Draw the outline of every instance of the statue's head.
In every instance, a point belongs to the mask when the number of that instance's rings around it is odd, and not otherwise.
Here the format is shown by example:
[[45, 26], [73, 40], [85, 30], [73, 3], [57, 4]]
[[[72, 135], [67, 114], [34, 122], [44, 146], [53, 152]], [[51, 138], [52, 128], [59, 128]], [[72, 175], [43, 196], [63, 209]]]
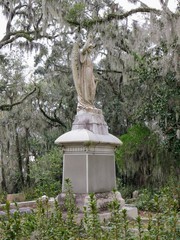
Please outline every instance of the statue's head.
[[88, 48], [88, 52], [90, 52], [95, 48], [95, 44], [93, 42], [93, 36], [91, 32], [88, 36], [89, 47]]

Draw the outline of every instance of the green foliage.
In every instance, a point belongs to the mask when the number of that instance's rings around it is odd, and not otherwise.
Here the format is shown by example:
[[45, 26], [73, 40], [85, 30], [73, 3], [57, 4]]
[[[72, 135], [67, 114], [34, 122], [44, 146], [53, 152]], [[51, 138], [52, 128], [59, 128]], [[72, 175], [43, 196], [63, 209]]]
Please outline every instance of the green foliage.
[[111, 213], [111, 216], [108, 226], [110, 230], [108, 234], [108, 239], [131, 239], [132, 234], [131, 233], [129, 227], [129, 222], [127, 218], [127, 213], [125, 209], [121, 210], [120, 204], [115, 195], [114, 193], [114, 198], [110, 204], [109, 208]]
[[3, 191], [1, 192], [0, 193], [0, 204], [5, 203], [6, 199], [6, 197], [7, 193]]
[[66, 197], [65, 201], [64, 206], [67, 212], [65, 226], [66, 230], [66, 234], [65, 238], [69, 239], [73, 238], [73, 237], [78, 235], [78, 228], [76, 223], [77, 215], [77, 210], [78, 210], [76, 206], [75, 197], [73, 193], [71, 183], [69, 179], [66, 179], [65, 182], [65, 191]]
[[[102, 108], [111, 133], [117, 135], [124, 133], [131, 124], [156, 121], [159, 135], [163, 140], [164, 148], [170, 153], [169, 158], [161, 154], [155, 154], [160, 150], [156, 140], [154, 144], [145, 144], [145, 147], [132, 145], [126, 158], [118, 160], [120, 175], [137, 185], [152, 184], [165, 179], [168, 174], [169, 165], [173, 164], [177, 168], [180, 157], [180, 143], [177, 134], [179, 127], [179, 54], [179, 39], [178, 28], [179, 22], [178, 4], [176, 12], [169, 12], [166, 6], [166, 1], [161, 1], [164, 6], [161, 10], [156, 11], [142, 5], [139, 11], [145, 18], [144, 24], [137, 22], [125, 24], [127, 18], [136, 12], [124, 10], [122, 3], [116, 4], [111, 1], [104, 0], [100, 1], [46, 0], [38, 1], [18, 0], [20, 1], [0, 1], [1, 12], [8, 17], [6, 29], [0, 43], [1, 48], [10, 45], [32, 51], [34, 49], [36, 69], [36, 75], [29, 77], [29, 73], [23, 71], [24, 66], [18, 61], [10, 61], [1, 54], [0, 59], [0, 82], [1, 104], [5, 105], [2, 109], [12, 109], [5, 104], [18, 102], [27, 91], [29, 86], [29, 81], [35, 82], [40, 90], [33, 99], [26, 99], [23, 105], [19, 104], [5, 117], [5, 111], [1, 116], [0, 140], [2, 147], [1, 152], [2, 166], [5, 171], [4, 178], [2, 182], [3, 188], [10, 192], [19, 190], [23, 186], [16, 186], [9, 176], [16, 176], [13, 172], [17, 170], [22, 180], [18, 181], [19, 185], [29, 184], [29, 179], [25, 177], [29, 175], [29, 153], [44, 155], [46, 151], [50, 149], [49, 137], [60, 125], [59, 132], [63, 132], [65, 128], [70, 129], [76, 110], [76, 95], [72, 80], [72, 74], [70, 68], [72, 44], [78, 38], [84, 42], [89, 32], [93, 33], [94, 41], [96, 45], [93, 58], [96, 63], [96, 72], [99, 78], [99, 85], [97, 89], [97, 104]], [[17, 147], [15, 147], [15, 136], [18, 132], [20, 150], [17, 157]], [[38, 179], [43, 188], [39, 189], [37, 194], [44, 192], [45, 180], [42, 185]], [[18, 158], [23, 166], [17, 167]], [[10, 50], [10, 55], [13, 55], [13, 46]], [[46, 115], [47, 120], [42, 114], [42, 110]], [[49, 41], [38, 41], [45, 38]], [[15, 56], [19, 52], [16, 47]], [[157, 144], [159, 149], [153, 148]], [[148, 14], [143, 15], [147, 10]], [[162, 161], [165, 167], [162, 168]], [[132, 1], [135, 5], [137, 1]], [[22, 50], [20, 54], [22, 59]]]
[[84, 15], [85, 8], [85, 4], [83, 3], [76, 3], [73, 5], [74, 6], [70, 8], [66, 16], [66, 20], [72, 24], [73, 24], [73, 21], [75, 25], [78, 22], [79, 23], [81, 19], [82, 15], [83, 13]]
[[[136, 66], [134, 69], [134, 74], [137, 75], [138, 79], [134, 86], [142, 92], [140, 102], [136, 104], [135, 110], [132, 115], [132, 122], [142, 122], [147, 121], [151, 126], [151, 122], [156, 122], [156, 127], [152, 130], [157, 132], [161, 139], [168, 154], [171, 161], [174, 161], [174, 165], [178, 166], [180, 157], [180, 140], [177, 136], [177, 132], [179, 128], [180, 94], [180, 90], [178, 80], [178, 76], [175, 69], [171, 69], [162, 76], [162, 70], [158, 64], [161, 60], [162, 56], [165, 56], [170, 49], [167, 49], [167, 43], [162, 42], [159, 47], [155, 48], [153, 52], [147, 52], [142, 55], [138, 55], [134, 52], [134, 57], [136, 61]], [[136, 94], [132, 95], [136, 98], [132, 98], [133, 99], [137, 98]]]
[[116, 182], [117, 188], [121, 193], [122, 197], [125, 199], [130, 199], [132, 196], [132, 192], [135, 190], [133, 185], [128, 185], [122, 182], [122, 179], [118, 178], [116, 178]]
[[55, 200], [54, 207], [50, 206], [48, 199], [37, 201], [37, 209], [30, 214], [19, 214], [18, 207], [14, 213], [10, 213], [10, 205], [7, 201], [5, 209], [7, 214], [0, 217], [0, 232], [1, 240], [30, 240], [35, 239], [39, 240], [60, 239], [68, 240], [72, 239], [87, 240], [117, 240], [121, 239], [126, 240], [155, 240], [159, 239], [164, 240], [177, 240], [179, 235], [178, 224], [178, 208], [176, 199], [171, 194], [171, 189], [167, 187], [163, 189], [159, 194], [155, 194], [151, 199], [153, 203], [153, 208], [149, 209], [149, 213], [148, 221], [144, 222], [142, 217], [139, 215], [135, 221], [128, 221], [126, 210], [121, 210], [120, 205], [115, 195], [115, 193], [109, 209], [111, 216], [109, 220], [102, 223], [99, 218], [97, 204], [94, 194], [89, 194], [89, 204], [84, 213], [81, 223], [77, 222], [77, 211], [70, 182], [68, 179], [66, 190], [66, 202], [65, 204], [67, 209], [65, 218], [63, 215], [64, 213]]
[[89, 203], [87, 207], [84, 207], [84, 223], [87, 239], [96, 239], [101, 238], [101, 229], [99, 217], [98, 215], [97, 202], [94, 194], [93, 193], [89, 195]]
[[149, 218], [148, 222], [147, 231], [144, 231], [141, 220], [140, 218], [137, 219], [139, 231], [139, 233], [142, 237], [142, 233], [145, 238], [139, 238], [142, 239], [176, 239], [179, 233], [178, 226], [178, 208], [179, 210], [178, 201], [178, 196], [173, 193], [171, 188], [169, 186], [162, 189], [162, 190], [158, 192], [153, 194], [148, 192], [147, 190], [142, 193], [139, 197], [137, 204], [138, 207], [149, 211]]
[[[118, 177], [121, 188], [125, 183], [127, 190], [127, 184], [130, 188], [149, 187], [159, 187], [164, 185], [168, 181], [168, 177], [172, 176], [171, 169], [175, 178], [178, 179], [178, 168], [174, 167], [178, 165], [178, 158], [176, 162], [173, 156], [169, 152], [165, 145], [164, 141], [160, 140], [157, 133], [156, 134], [147, 127], [143, 125], [135, 125], [128, 129], [127, 133], [121, 136], [120, 138], [123, 143], [123, 145], [117, 149], [116, 154], [116, 161], [118, 172]], [[173, 144], [177, 141], [173, 140]], [[177, 149], [179, 148], [177, 143]]]
[[176, 210], [180, 209], [180, 188], [179, 190], [180, 183], [179, 181], [171, 176], [169, 180], [166, 185], [162, 188], [154, 190], [150, 189], [143, 189], [137, 200], [136, 205], [138, 208], [143, 210], [155, 212], [163, 212], [167, 211], [172, 210], [176, 207]]
[[156, 185], [158, 180], [158, 184], [163, 182], [169, 173], [171, 162], [168, 163], [169, 165], [167, 170], [167, 162], [163, 162], [165, 153], [162, 147], [156, 134], [150, 131], [146, 126], [142, 125], [135, 125], [128, 129], [128, 133], [123, 135], [119, 138], [123, 143], [123, 145], [117, 149], [116, 153], [117, 167], [119, 172], [118, 176], [124, 185], [124, 183], [137, 187], [142, 186], [147, 186], [152, 184]]
[[22, 225], [20, 213], [19, 214], [18, 207], [16, 210], [13, 215], [11, 215], [10, 210], [10, 204], [7, 200], [6, 204], [6, 208], [5, 206], [6, 212], [6, 219], [3, 219], [5, 220], [1, 222], [0, 227], [0, 232], [1, 234], [1, 228], [4, 236], [5, 236], [4, 240], [19, 239], [21, 231], [22, 231]]
[[54, 148], [41, 157], [40, 157], [36, 160], [31, 162], [30, 165], [31, 188], [26, 191], [25, 191], [27, 195], [27, 199], [44, 195], [51, 196], [56, 196], [61, 190], [61, 185], [62, 165], [62, 154], [61, 150], [57, 147], [54, 147]]
[[[120, 139], [123, 143], [123, 146], [119, 148], [117, 152], [117, 156], [120, 161], [122, 160], [125, 154], [132, 155], [141, 147], [148, 138], [150, 134], [150, 130], [147, 127], [139, 125], [134, 125], [134, 126], [128, 129], [127, 134], [122, 135], [120, 138]], [[123, 162], [119, 163], [122, 164], [123, 164]]]

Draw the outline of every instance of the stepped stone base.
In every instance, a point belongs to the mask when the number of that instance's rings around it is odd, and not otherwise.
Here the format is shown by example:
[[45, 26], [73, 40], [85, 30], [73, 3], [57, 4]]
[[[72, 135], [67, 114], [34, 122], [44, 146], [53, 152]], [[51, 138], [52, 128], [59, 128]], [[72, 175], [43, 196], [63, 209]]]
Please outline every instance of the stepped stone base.
[[[135, 220], [138, 216], [138, 211], [136, 207], [131, 205], [125, 204], [125, 202], [120, 193], [121, 192], [116, 191], [115, 193], [111, 192], [101, 193], [97, 193], [94, 195], [96, 199], [97, 203], [98, 213], [100, 220], [100, 221], [109, 220], [111, 217], [111, 213], [109, 207], [110, 203], [116, 198], [119, 201], [120, 205], [120, 211], [124, 210], [125, 208], [127, 215], [128, 219], [133, 220]], [[74, 194], [75, 202], [78, 209], [77, 220], [77, 222], [79, 222], [83, 219], [84, 215], [83, 213], [84, 209], [84, 206], [87, 210], [89, 207], [90, 196], [87, 194]], [[63, 212], [64, 218], [66, 215], [66, 210], [64, 202], [65, 203], [66, 193], [62, 193], [57, 196], [56, 200], [58, 201], [59, 205]]]
[[[112, 201], [113, 197], [115, 197], [116, 196], [119, 200], [122, 207], [122, 209], [126, 209], [127, 211], [127, 217], [132, 220], [136, 219], [138, 215], [137, 208], [130, 205], [124, 204], [124, 200], [121, 197], [120, 193], [116, 191], [116, 195], [112, 194], [114, 193], [109, 193], [95, 194], [99, 211], [99, 217], [101, 221], [107, 220], [111, 218], [111, 214], [108, 208], [109, 203]], [[25, 214], [30, 214], [36, 211], [37, 205], [37, 201], [28, 201], [24, 202], [12, 203], [10, 205], [10, 214], [12, 214], [17, 211], [17, 205], [18, 207], [18, 211], [22, 214], [27, 213]], [[83, 219], [84, 216], [83, 211], [83, 206], [88, 207], [89, 197], [87, 194], [80, 194], [76, 195], [75, 200], [76, 198], [77, 207], [79, 207], [79, 212], [78, 212], [76, 221], [79, 222]], [[63, 193], [64, 194], [59, 194], [57, 198], [56, 199], [63, 210], [64, 206], [65, 194]], [[4, 209], [6, 205], [7, 204], [0, 204], [0, 216], [4, 215], [5, 217], [7, 213]], [[54, 204], [55, 200], [54, 198], [50, 198], [48, 202], [50, 207], [54, 210]], [[64, 211], [63, 216], [66, 217], [66, 213], [64, 208]], [[147, 221], [147, 219], [144, 220]]]
[[122, 210], [125, 209], [128, 217], [129, 219], [136, 220], [136, 219], [138, 216], [138, 211], [137, 207], [131, 205], [125, 204], [125, 205], [122, 209]]
[[[109, 204], [116, 198], [119, 202], [122, 209], [125, 205], [125, 202], [120, 193], [121, 192], [116, 191], [115, 193], [111, 192], [99, 193], [95, 193], [94, 196], [97, 202], [97, 207], [100, 213], [103, 212], [108, 212], [109, 210]], [[83, 210], [85, 206], [88, 209], [90, 201], [90, 197], [89, 194], [74, 194], [75, 202], [79, 213], [83, 213]], [[66, 211], [64, 202], [65, 204], [66, 193], [62, 193], [58, 195], [56, 199], [58, 202], [62, 210]]]

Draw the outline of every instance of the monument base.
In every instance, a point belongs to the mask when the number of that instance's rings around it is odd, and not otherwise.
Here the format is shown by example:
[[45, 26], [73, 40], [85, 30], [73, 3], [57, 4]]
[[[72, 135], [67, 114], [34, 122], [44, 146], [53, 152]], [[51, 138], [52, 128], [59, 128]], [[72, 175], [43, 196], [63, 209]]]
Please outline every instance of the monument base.
[[75, 117], [72, 127], [72, 130], [82, 129], [86, 129], [90, 131], [95, 134], [107, 135], [109, 134], [108, 129], [107, 123], [105, 122], [104, 117], [101, 110], [99, 109], [93, 109], [95, 110], [87, 111], [83, 110], [79, 111]]
[[[96, 200], [97, 204], [98, 213], [100, 221], [102, 221], [107, 220], [111, 218], [110, 204], [113, 200], [117, 199], [120, 205], [120, 211], [124, 210], [125, 208], [127, 215], [128, 219], [132, 220], [136, 219], [138, 215], [138, 211], [136, 207], [127, 204], [126, 205], [124, 200], [121, 196], [120, 192], [117, 191], [115, 192], [95, 193], [94, 196]], [[87, 194], [73, 194], [74, 196], [75, 202], [77, 209], [77, 222], [79, 222], [83, 219], [84, 215], [84, 209], [85, 207], [88, 211], [90, 200], [90, 196]], [[62, 193], [58, 195], [56, 199], [60, 207], [64, 213], [63, 215], [66, 216], [66, 210], [65, 205], [66, 193]]]
[[[95, 197], [101, 218], [109, 218], [111, 214], [109, 210], [109, 205], [115, 198], [120, 202], [121, 209], [126, 208], [124, 199], [122, 198], [120, 193], [116, 191], [114, 194], [113, 190], [116, 188], [115, 153], [115, 148], [123, 143], [119, 139], [108, 132], [108, 128], [101, 111], [97, 109], [89, 111], [82, 110], [78, 112], [73, 123], [72, 130], [60, 136], [55, 142], [56, 144], [61, 145], [63, 152], [63, 172], [62, 193], [58, 195], [57, 200], [61, 208], [65, 208], [66, 188], [65, 184], [67, 179], [69, 179], [71, 183], [76, 205], [79, 210], [79, 216], [83, 215], [84, 206], [88, 208], [90, 200], [90, 194], [93, 193]], [[133, 211], [129, 207], [127, 210], [127, 214]], [[137, 213], [137, 209], [133, 209], [134, 213]], [[64, 209], [64, 214], [66, 214], [66, 209]]]
[[116, 188], [115, 160], [114, 157], [114, 147], [110, 145], [105, 145], [91, 142], [84, 144], [73, 144], [64, 146], [63, 163], [63, 175], [62, 192], [66, 191], [65, 190], [65, 180], [70, 179], [72, 187], [74, 193], [96, 193], [107, 192], [111, 191]]
[[[108, 212], [110, 203], [115, 199], [117, 199], [119, 203], [121, 208], [122, 208], [125, 206], [125, 202], [120, 193], [121, 192], [116, 191], [115, 192], [111, 192], [97, 193], [94, 194], [94, 198], [96, 199], [97, 205], [99, 212]], [[79, 213], [83, 213], [84, 211], [84, 207], [89, 208], [90, 199], [90, 195], [88, 194], [79, 194], [75, 193], [77, 194], [73, 194], [77, 208]], [[62, 193], [58, 195], [56, 199], [58, 201], [59, 205], [63, 211], [66, 211], [65, 206], [66, 193]]]

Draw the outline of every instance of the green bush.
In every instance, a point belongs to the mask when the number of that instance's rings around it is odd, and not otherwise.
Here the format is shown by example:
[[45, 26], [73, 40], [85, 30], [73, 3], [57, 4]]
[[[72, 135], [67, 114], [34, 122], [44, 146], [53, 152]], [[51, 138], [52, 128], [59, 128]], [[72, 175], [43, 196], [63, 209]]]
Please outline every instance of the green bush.
[[121, 179], [120, 178], [116, 178], [117, 190], [121, 192], [122, 197], [125, 199], [130, 199], [132, 198], [132, 194], [135, 189], [135, 188], [134, 186], [129, 184], [130, 185], [127, 185], [123, 184]]
[[177, 182], [178, 183], [174, 183], [174, 185], [167, 185], [162, 188], [161, 189], [152, 191], [152, 189], [146, 189], [142, 190], [139, 196], [136, 201], [136, 205], [139, 210], [142, 210], [154, 212], [164, 212], [168, 210], [176, 208], [177, 212], [180, 208], [180, 194], [179, 183]]
[[171, 167], [173, 166], [173, 161], [170, 160], [168, 156], [167, 150], [159, 139], [157, 135], [150, 131], [146, 126], [142, 125], [135, 125], [128, 129], [128, 133], [123, 135], [119, 138], [124, 144], [118, 148], [116, 152], [116, 160], [118, 175], [123, 184], [127, 185], [134, 186], [134, 188], [150, 187], [162, 186], [166, 182], [168, 177], [170, 174]]
[[126, 210], [120, 210], [120, 205], [114, 194], [114, 198], [110, 204], [109, 209], [111, 216], [108, 221], [100, 222], [96, 200], [94, 194], [90, 194], [89, 199], [90, 199], [89, 206], [84, 211], [84, 215], [80, 224], [77, 220], [77, 210], [74, 197], [70, 183], [71, 182], [67, 182], [65, 206], [66, 204], [66, 217], [64, 217], [64, 213], [56, 201], [53, 209], [49, 204], [48, 199], [44, 201], [38, 200], [36, 210], [30, 214], [20, 214], [18, 210], [13, 214], [10, 214], [10, 206], [8, 201], [6, 205], [6, 216], [0, 216], [0, 232], [1, 240], [35, 240], [33, 239], [40, 240], [58, 239], [71, 240], [116, 240], [120, 239], [125, 240], [172, 240], [177, 240], [180, 233], [178, 227], [178, 209], [176, 200], [172, 195], [168, 195], [172, 189], [164, 188], [159, 195], [154, 195], [152, 199], [153, 205], [153, 214], [150, 213], [148, 221], [144, 222], [140, 215], [139, 215], [137, 219], [133, 221], [128, 220]]
[[7, 193], [3, 191], [1, 192], [0, 193], [0, 204], [5, 203], [7, 194]]
[[61, 190], [62, 168], [62, 154], [61, 150], [57, 147], [54, 147], [52, 150], [41, 157], [30, 163], [30, 171], [31, 187], [24, 190], [26, 195], [26, 199], [30, 199], [42, 196], [43, 195], [51, 196], [52, 197], [57, 195]]

